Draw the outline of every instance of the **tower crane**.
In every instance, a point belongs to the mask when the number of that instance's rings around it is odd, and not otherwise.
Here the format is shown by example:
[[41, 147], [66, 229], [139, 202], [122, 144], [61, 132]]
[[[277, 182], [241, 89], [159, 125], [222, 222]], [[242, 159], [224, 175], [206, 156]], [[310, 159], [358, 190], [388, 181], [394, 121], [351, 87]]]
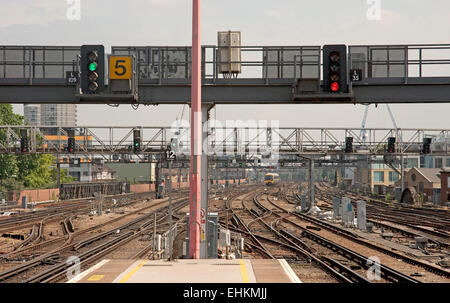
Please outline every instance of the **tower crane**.
[[[365, 143], [367, 138], [366, 124], [368, 113], [368, 112], [370, 105], [366, 105], [366, 106], [362, 122], [361, 127], [360, 138], [363, 143]], [[386, 104], [386, 106], [395, 130], [398, 130], [398, 126], [396, 122], [395, 118], [389, 105], [390, 104]], [[402, 138], [400, 133], [399, 136], [400, 141], [402, 141]]]
[[365, 129], [367, 118], [369, 107], [371, 105], [366, 105], [365, 111], [364, 114], [362, 123], [361, 128], [360, 138], [363, 143], [367, 142], [366, 141], [366, 131]]

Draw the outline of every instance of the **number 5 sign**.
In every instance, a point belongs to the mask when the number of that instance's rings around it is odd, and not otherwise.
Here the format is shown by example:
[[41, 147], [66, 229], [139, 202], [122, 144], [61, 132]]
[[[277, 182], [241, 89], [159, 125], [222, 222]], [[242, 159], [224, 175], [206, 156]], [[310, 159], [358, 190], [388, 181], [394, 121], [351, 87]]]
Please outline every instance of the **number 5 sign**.
[[110, 74], [109, 78], [112, 79], [131, 79], [132, 77], [132, 57], [130, 56], [110, 56], [109, 65], [109, 74]]

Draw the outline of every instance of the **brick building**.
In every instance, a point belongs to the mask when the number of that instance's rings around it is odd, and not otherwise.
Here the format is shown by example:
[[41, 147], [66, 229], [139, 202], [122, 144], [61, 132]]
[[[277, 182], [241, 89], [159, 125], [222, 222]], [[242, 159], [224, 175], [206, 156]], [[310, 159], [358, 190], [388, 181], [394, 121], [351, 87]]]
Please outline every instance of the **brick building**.
[[[414, 167], [408, 171], [405, 175], [405, 188], [414, 188], [418, 195], [423, 195], [425, 203], [427, 201], [437, 203], [440, 199], [441, 185], [441, 181], [440, 177], [441, 173], [441, 169], [435, 168], [420, 168]], [[397, 181], [397, 186], [400, 186], [401, 181]]]
[[448, 168], [443, 168], [440, 173], [441, 179], [441, 205], [443, 206], [450, 202], [450, 168], [446, 167]]

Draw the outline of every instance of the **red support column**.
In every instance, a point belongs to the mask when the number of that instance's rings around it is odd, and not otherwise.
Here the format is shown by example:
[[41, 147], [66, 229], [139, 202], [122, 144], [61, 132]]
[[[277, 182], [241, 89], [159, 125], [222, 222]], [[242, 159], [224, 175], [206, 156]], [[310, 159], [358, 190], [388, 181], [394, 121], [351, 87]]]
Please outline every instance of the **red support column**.
[[201, 226], [200, 219], [201, 197], [201, 173], [202, 133], [201, 90], [201, 0], [193, 0], [193, 16], [192, 55], [192, 77], [191, 100], [191, 136], [190, 179], [190, 205], [189, 228], [190, 233], [189, 246], [189, 256], [193, 259], [200, 259], [200, 246]]

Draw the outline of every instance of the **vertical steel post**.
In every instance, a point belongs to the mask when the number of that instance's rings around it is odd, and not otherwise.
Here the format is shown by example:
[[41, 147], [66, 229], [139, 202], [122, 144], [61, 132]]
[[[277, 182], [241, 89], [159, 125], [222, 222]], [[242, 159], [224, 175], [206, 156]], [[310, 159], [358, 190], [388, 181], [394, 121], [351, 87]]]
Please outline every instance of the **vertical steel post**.
[[403, 149], [401, 152], [401, 166], [400, 164], [401, 173], [400, 178], [401, 176], [401, 191], [400, 200], [402, 195], [405, 189], [404, 172], [404, 164]]
[[219, 191], [219, 186], [220, 172], [218, 166], [217, 168], [218, 164], [217, 159], [216, 160], [215, 166], [216, 176], [216, 196]]
[[310, 159], [309, 174], [309, 178], [310, 184], [309, 188], [310, 198], [310, 207], [311, 211], [315, 204], [315, 194], [314, 183], [314, 179], [313, 172], [314, 174], [313, 168], [314, 170], [314, 160], [312, 159]]
[[156, 199], [159, 199], [159, 189], [161, 181], [160, 178], [161, 158], [162, 158], [160, 153], [160, 159], [156, 162], [155, 167], [155, 195]]
[[169, 161], [169, 178], [168, 182], [169, 182], [168, 186], [169, 194], [169, 256], [168, 258], [170, 262], [172, 259], [172, 246], [173, 242], [172, 227], [172, 217], [173, 213], [172, 208], [172, 161]]
[[156, 252], [156, 239], [157, 223], [157, 215], [155, 211], [154, 216], [154, 224], [153, 241], [153, 248], [152, 246], [153, 251], [152, 256], [153, 260], [155, 260]]
[[201, 174], [202, 132], [201, 128], [202, 124], [201, 101], [201, 24], [201, 0], [193, 0], [193, 15], [192, 38], [192, 77], [191, 100], [191, 148], [190, 165], [190, 207], [189, 228], [190, 232], [189, 247], [189, 256], [193, 259], [200, 259], [200, 230], [201, 226], [200, 221], [201, 184]]
[[60, 155], [58, 152], [57, 157], [57, 161], [56, 159], [57, 163], [57, 187], [60, 191], [61, 189], [61, 176], [60, 159]]
[[178, 186], [178, 191], [180, 191], [181, 185], [181, 163], [178, 169], [178, 180], [177, 178]]

